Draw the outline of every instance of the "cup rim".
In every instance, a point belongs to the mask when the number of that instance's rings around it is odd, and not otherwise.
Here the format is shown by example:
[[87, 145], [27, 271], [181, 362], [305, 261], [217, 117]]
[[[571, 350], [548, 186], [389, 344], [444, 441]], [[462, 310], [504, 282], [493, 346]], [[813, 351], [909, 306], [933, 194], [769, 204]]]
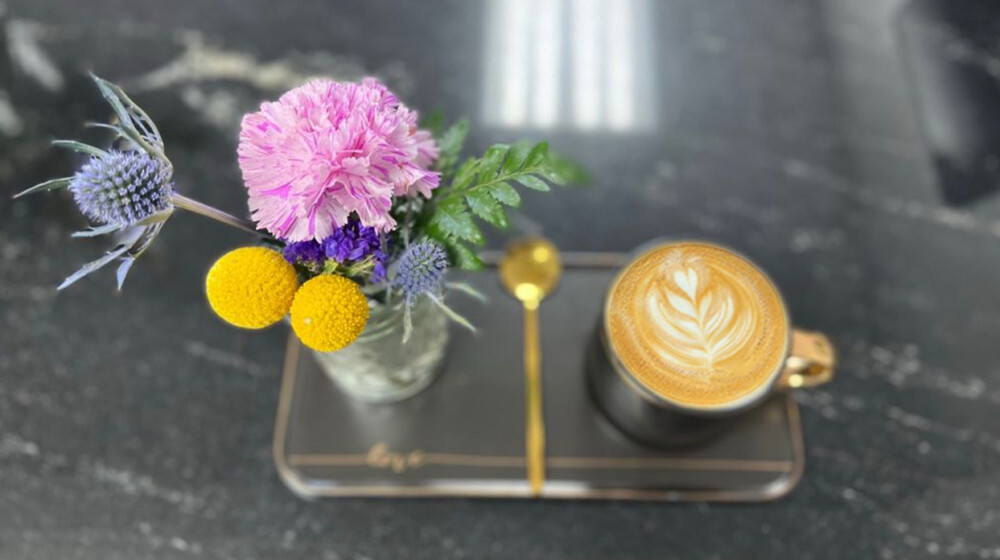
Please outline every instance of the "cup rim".
[[[790, 353], [793, 329], [788, 308], [781, 291], [771, 277], [753, 260], [731, 247], [714, 242], [688, 238], [672, 238], [662, 237], [643, 243], [629, 253], [628, 261], [617, 272], [607, 288], [602, 309], [600, 339], [612, 368], [624, 382], [646, 400], [657, 406], [676, 409], [690, 414], [709, 416], [729, 415], [748, 409], [759, 403], [774, 390], [785, 368], [785, 364]], [[765, 382], [750, 392], [732, 401], [719, 405], [700, 405], [688, 403], [669, 397], [653, 390], [635, 375], [629, 372], [613, 347], [608, 335], [609, 317], [608, 309], [612, 293], [627, 269], [639, 259], [652, 252], [671, 245], [700, 245], [712, 247], [733, 254], [751, 265], [774, 288], [781, 306], [787, 329], [787, 334], [780, 360]]]

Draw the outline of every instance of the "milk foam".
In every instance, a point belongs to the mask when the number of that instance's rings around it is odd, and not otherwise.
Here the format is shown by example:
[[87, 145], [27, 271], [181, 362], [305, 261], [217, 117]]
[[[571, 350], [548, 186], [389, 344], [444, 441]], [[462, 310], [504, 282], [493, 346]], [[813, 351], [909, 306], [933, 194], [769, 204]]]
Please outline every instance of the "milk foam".
[[720, 247], [696, 243], [683, 243], [658, 247], [635, 260], [618, 278], [607, 303], [605, 323], [611, 346], [623, 364], [640, 382], [666, 398], [699, 405], [723, 404], [751, 392], [770, 379], [783, 360], [788, 345], [788, 325], [783, 304], [777, 291], [764, 274], [743, 258]]

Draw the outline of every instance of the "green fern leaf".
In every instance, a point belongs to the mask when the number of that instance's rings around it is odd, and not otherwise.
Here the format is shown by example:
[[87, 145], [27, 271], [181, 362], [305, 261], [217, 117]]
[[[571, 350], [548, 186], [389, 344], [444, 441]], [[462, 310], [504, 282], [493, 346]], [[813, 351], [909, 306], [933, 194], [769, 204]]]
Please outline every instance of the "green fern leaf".
[[504, 182], [500, 182], [489, 186], [486, 191], [497, 201], [508, 206], [519, 207], [521, 202], [520, 194], [508, 183]]
[[456, 173], [454, 180], [449, 190], [460, 190], [464, 189], [472, 184], [476, 177], [476, 172], [480, 161], [474, 158], [470, 158], [465, 161]]
[[543, 165], [548, 159], [548, 143], [543, 141], [534, 145], [526, 157], [524, 167], [533, 167]]
[[492, 180], [497, 174], [499, 169], [504, 162], [510, 147], [502, 144], [496, 144], [489, 148], [479, 162], [479, 172], [477, 178], [478, 182], [482, 183]]
[[533, 175], [523, 175], [521, 176], [517, 176], [515, 180], [524, 186], [533, 190], [544, 192], [550, 191], [550, 186], [544, 181]]
[[529, 142], [518, 142], [511, 146], [506, 160], [501, 172], [508, 174], [521, 170], [524, 166], [532, 146]]
[[490, 193], [489, 189], [477, 189], [479, 190], [470, 191], [465, 198], [469, 207], [474, 214], [485, 221], [499, 228], [504, 229], [509, 226], [505, 210], [500, 204]]
[[466, 209], [464, 202], [460, 199], [450, 199], [440, 205], [431, 220], [431, 224], [446, 236], [465, 240], [477, 245], [482, 245], [484, 240], [481, 232]]
[[454, 167], [457, 163], [468, 132], [468, 122], [463, 119], [454, 124], [440, 135], [440, 139], [438, 143], [440, 151], [438, 162], [438, 168], [444, 174], [448, 174]]
[[485, 265], [475, 252], [468, 247], [461, 243], [448, 244], [449, 253], [454, 265], [458, 268], [464, 270], [481, 270]]

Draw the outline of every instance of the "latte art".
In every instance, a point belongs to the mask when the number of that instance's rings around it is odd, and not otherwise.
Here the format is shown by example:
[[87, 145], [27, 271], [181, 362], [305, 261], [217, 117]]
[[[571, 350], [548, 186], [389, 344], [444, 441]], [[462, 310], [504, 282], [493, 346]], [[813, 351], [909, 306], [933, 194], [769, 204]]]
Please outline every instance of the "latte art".
[[648, 277], [640, 289], [645, 294], [636, 300], [634, 311], [639, 332], [647, 345], [661, 357], [693, 372], [713, 372], [717, 364], [723, 362], [744, 347], [752, 334], [759, 319], [758, 315], [751, 307], [750, 294], [740, 286], [717, 281], [706, 267], [701, 267], [700, 273], [695, 267], [685, 267], [670, 274], [670, 270], [664, 270], [664, 275]]
[[695, 406], [714, 406], [727, 404], [750, 394], [771, 380], [783, 361], [788, 345], [788, 326], [783, 305], [775, 288], [761, 272], [743, 258], [719, 247], [694, 242], [659, 247], [640, 257], [625, 269], [613, 286], [607, 302], [605, 325], [609, 344], [622, 365], [642, 384], [662, 397]]

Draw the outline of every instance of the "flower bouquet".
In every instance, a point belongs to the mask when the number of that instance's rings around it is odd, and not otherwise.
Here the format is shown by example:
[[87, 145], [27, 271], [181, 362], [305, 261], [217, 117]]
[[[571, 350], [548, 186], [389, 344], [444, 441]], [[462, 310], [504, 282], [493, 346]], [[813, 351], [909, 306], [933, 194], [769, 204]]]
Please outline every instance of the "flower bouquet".
[[116, 260], [119, 291], [134, 261], [149, 247], [176, 208], [191, 211], [260, 236], [255, 245], [236, 249], [217, 259], [206, 276], [206, 295], [217, 316], [238, 327], [258, 330], [287, 318], [301, 342], [315, 351], [325, 370], [354, 397], [377, 401], [399, 400], [414, 394], [431, 383], [447, 344], [449, 320], [474, 330], [473, 326], [445, 303], [450, 291], [480, 297], [472, 287], [446, 279], [448, 268], [475, 270], [483, 266], [475, 250], [485, 242], [478, 222], [507, 228], [506, 208], [519, 206], [521, 199], [515, 185], [540, 191], [584, 179], [580, 167], [548, 151], [546, 142], [492, 145], [481, 158], [459, 159], [468, 126], [464, 120], [445, 129], [439, 118], [418, 126], [418, 115], [373, 77], [354, 84], [317, 79], [294, 89], [242, 118], [237, 157], [247, 191], [251, 222], [177, 194], [173, 187], [173, 169], [155, 122], [114, 83], [92, 77], [117, 117], [115, 123], [93, 125], [110, 130], [114, 136], [107, 149], [69, 140], [56, 140], [54, 144], [89, 156], [74, 176], [47, 181], [17, 195], [66, 188], [93, 226], [73, 237], [114, 236], [113, 247], [98, 259], [82, 267], [59, 286], [60, 290]]

